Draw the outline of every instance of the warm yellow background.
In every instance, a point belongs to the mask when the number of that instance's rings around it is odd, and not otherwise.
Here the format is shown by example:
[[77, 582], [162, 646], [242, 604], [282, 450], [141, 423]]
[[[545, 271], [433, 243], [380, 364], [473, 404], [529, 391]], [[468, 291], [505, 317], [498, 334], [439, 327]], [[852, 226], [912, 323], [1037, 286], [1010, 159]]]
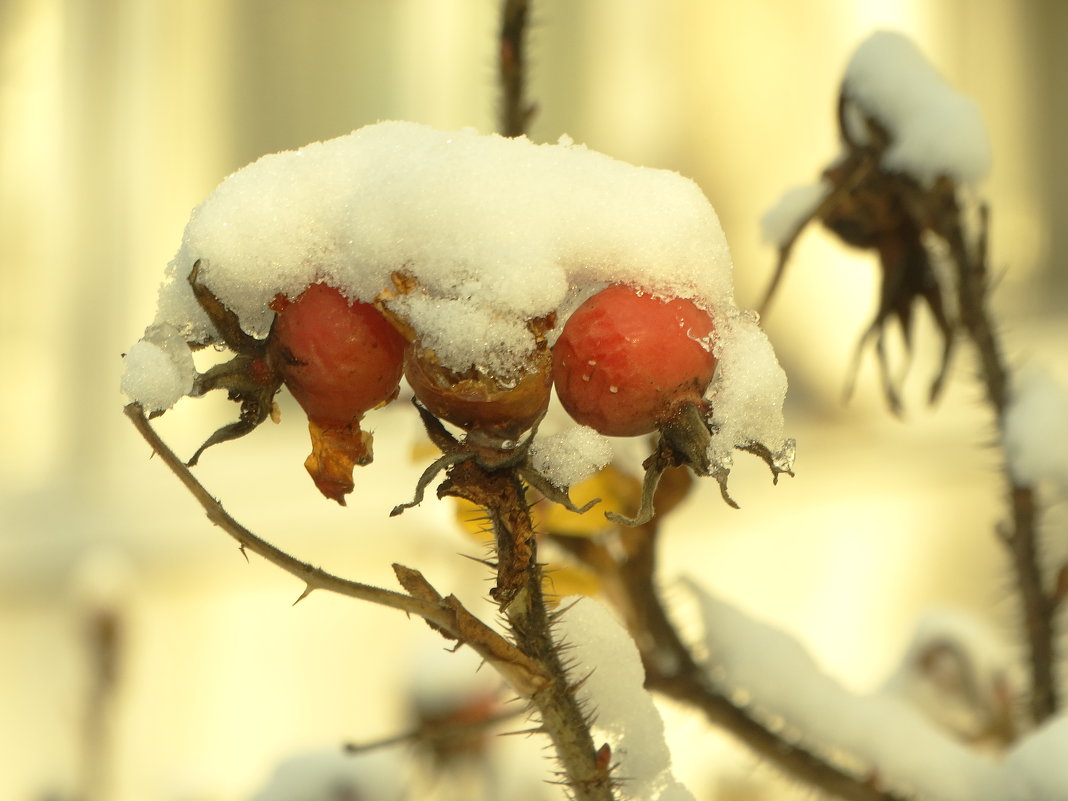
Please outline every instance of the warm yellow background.
[[[394, 733], [404, 705], [394, 689], [406, 675], [424, 627], [395, 614], [324, 595], [290, 608], [301, 587], [255, 558], [249, 565], [204, 517], [121, 416], [120, 357], [150, 320], [163, 267], [177, 248], [188, 213], [227, 174], [259, 156], [392, 117], [490, 132], [494, 125], [496, 4], [488, 0], [9, 0], [0, 4], [0, 456], [0, 797], [21, 801], [76, 787], [81, 774], [79, 728], [85, 702], [83, 620], [94, 563], [121, 561], [126, 577], [114, 584], [128, 626], [109, 777], [113, 801], [236, 801], [251, 792], [278, 757], [302, 748]], [[698, 180], [719, 213], [734, 251], [738, 302], [753, 305], [770, 273], [775, 253], [759, 240], [759, 216], [789, 186], [813, 180], [837, 152], [834, 112], [837, 79], [854, 46], [878, 26], [911, 34], [953, 85], [976, 99], [989, 123], [995, 167], [981, 191], [993, 204], [992, 263], [1002, 276], [997, 300], [1011, 357], [1066, 366], [1067, 163], [1062, 135], [1068, 112], [1068, 6], [1056, 0], [929, 0], [865, 2], [842, 0], [535, 0], [531, 52], [534, 140], [554, 140], [562, 133], [626, 161], [678, 170]], [[929, 326], [922, 326], [908, 384], [909, 419], [891, 420], [878, 395], [873, 357], [865, 360], [858, 394], [847, 407], [839, 399], [854, 342], [873, 312], [874, 264], [814, 231], [803, 238], [767, 328], [791, 380], [786, 422], [798, 441], [797, 477], [772, 488], [762, 465], [741, 455], [733, 486], [741, 511], [726, 509], [711, 483], [677, 518], [667, 542], [664, 577], [687, 571], [745, 607], [794, 629], [829, 670], [854, 687], [873, 687], [890, 670], [918, 611], [933, 603], [978, 610], [1013, 636], [1010, 579], [992, 532], [1001, 511], [991, 426], [965, 348], [942, 406], [928, 411], [922, 400], [938, 346]], [[376, 415], [376, 465], [360, 473], [354, 502], [344, 511], [318, 498], [301, 465], [308, 446], [298, 410], [286, 404], [284, 424], [208, 453], [198, 473], [241, 521], [297, 555], [354, 578], [389, 584], [392, 560], [422, 567], [437, 585], [479, 605], [485, 574], [456, 553], [479, 553], [452, 528], [449, 509], [433, 501], [393, 521], [385, 514], [408, 497], [420, 468], [409, 460], [415, 417], [405, 408]], [[184, 454], [236, 410], [217, 399], [185, 403], [160, 426]], [[708, 758], [688, 759], [687, 746], [706, 744], [699, 721], [685, 717], [678, 730], [679, 772], [700, 787], [715, 785]], [[1065, 513], [1051, 516], [1065, 538]]]

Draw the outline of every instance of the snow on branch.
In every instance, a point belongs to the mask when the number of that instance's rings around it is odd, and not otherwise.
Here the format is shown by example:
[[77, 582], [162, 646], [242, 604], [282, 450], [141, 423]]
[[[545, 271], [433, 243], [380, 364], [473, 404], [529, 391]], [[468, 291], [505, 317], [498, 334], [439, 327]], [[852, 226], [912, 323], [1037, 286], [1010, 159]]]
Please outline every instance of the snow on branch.
[[751, 697], [750, 705], [771, 720], [779, 720], [787, 734], [827, 751], [828, 759], [869, 774], [874, 781], [932, 801], [1060, 801], [1068, 798], [1068, 772], [1062, 755], [1068, 754], [1068, 719], [1062, 717], [1020, 741], [1002, 762], [976, 752], [936, 728], [913, 707], [888, 693], [858, 694], [847, 689], [821, 669], [802, 644], [785, 631], [758, 621], [689, 581], [684, 582], [700, 604], [710, 679]]
[[[976, 183], [989, 172], [992, 158], [989, 138], [978, 107], [972, 99], [955, 91], [929, 62], [909, 38], [894, 31], [878, 31], [865, 40], [854, 53], [845, 71], [842, 88], [843, 96], [887, 129], [892, 141], [882, 161], [887, 168], [908, 173], [926, 184], [943, 174], [964, 183]], [[846, 117], [847, 133], [856, 144], [866, 141], [868, 133], [860, 117]]]
[[638, 801], [693, 801], [693, 795], [675, 779], [671, 769], [671, 758], [664, 737], [664, 724], [644, 685], [644, 672], [638, 650], [632, 639], [601, 604], [587, 597], [570, 597], [562, 600], [561, 607], [566, 610], [557, 624], [558, 635], [566, 650], [571, 675], [581, 682], [578, 692], [579, 699], [591, 716], [593, 733], [605, 740], [604, 756], [613, 766], [612, 775], [620, 780], [620, 799]]

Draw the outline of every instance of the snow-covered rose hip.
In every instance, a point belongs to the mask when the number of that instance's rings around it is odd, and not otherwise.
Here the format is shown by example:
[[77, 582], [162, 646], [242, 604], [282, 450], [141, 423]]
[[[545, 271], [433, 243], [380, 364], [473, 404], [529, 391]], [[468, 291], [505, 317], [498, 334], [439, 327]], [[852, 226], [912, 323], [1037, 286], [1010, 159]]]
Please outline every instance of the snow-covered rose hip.
[[713, 352], [715, 333], [711, 316], [688, 299], [661, 297], [631, 286], [616, 284], [592, 295], [573, 312], [553, 348], [553, 379], [561, 404], [576, 421], [609, 436], [632, 436], [650, 433], [688, 402], [700, 405], [718, 364]]
[[344, 496], [353, 490], [352, 468], [371, 462], [371, 435], [359, 428], [364, 413], [395, 398], [403, 370], [404, 339], [371, 303], [351, 302], [335, 288], [319, 283], [311, 285], [294, 301], [279, 297], [271, 306], [277, 313], [268, 342], [268, 360], [308, 416], [313, 449], [305, 465], [323, 495], [344, 504]]

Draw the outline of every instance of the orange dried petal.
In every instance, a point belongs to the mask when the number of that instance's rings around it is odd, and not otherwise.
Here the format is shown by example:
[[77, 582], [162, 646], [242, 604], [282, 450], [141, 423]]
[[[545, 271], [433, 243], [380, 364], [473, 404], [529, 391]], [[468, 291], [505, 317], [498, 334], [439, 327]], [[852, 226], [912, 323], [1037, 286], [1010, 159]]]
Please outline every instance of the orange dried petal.
[[373, 459], [371, 434], [360, 429], [358, 421], [346, 426], [321, 426], [313, 422], [308, 422], [313, 450], [305, 462], [305, 466], [322, 495], [345, 506], [345, 496], [354, 490], [353, 472], [355, 467], [369, 465]]

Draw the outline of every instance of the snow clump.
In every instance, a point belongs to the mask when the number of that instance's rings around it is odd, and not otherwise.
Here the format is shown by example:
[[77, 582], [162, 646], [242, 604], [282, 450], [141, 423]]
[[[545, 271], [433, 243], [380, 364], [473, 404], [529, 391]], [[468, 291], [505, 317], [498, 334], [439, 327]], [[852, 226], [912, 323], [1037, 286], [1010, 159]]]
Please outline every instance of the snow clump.
[[1014, 381], [1011, 400], [1004, 417], [1004, 436], [1009, 469], [1014, 479], [1024, 484], [1034, 485], [1047, 480], [1057, 485], [1061, 491], [1068, 491], [1068, 452], [1062, 443], [1068, 442], [1068, 388], [1048, 371], [1035, 366], [1022, 372]]
[[[668, 296], [689, 299], [709, 312], [723, 338], [715, 384], [721, 418], [734, 421], [720, 438], [726, 447], [760, 440], [773, 452], [783, 449], [781, 400], [786, 379], [754, 317], [741, 314], [734, 303], [730, 251], [715, 211], [694, 182], [674, 172], [630, 165], [563, 139], [557, 144], [536, 145], [527, 139], [479, 135], [474, 130], [441, 131], [409, 122], [382, 122], [335, 139], [264, 157], [227, 177], [191, 215], [178, 252], [167, 268], [154, 321], [127, 359], [123, 391], [151, 411], [164, 411], [190, 391], [196, 375], [188, 349], [219, 343], [222, 338], [195, 299], [187, 278], [197, 263], [199, 281], [235, 314], [247, 335], [266, 338], [275, 315], [268, 305], [279, 295], [294, 298], [313, 282], [328, 282], [352, 301], [379, 302], [410, 326], [418, 344], [433, 349], [442, 367], [459, 374], [474, 368], [508, 386], [523, 377], [539, 345], [533, 320], [556, 324], [543, 335], [551, 344], [579, 299], [608, 284], [624, 283]], [[744, 341], [751, 358], [732, 358], [731, 349]], [[728, 407], [734, 401], [754, 404], [746, 413]]]
[[[980, 111], [972, 99], [954, 90], [928, 61], [910, 39], [895, 31], [878, 31], [862, 42], [847, 65], [842, 86], [843, 95], [887, 129], [892, 141], [884, 156], [884, 167], [908, 173], [927, 184], [942, 174], [964, 183], [976, 183], [986, 176], [991, 166], [991, 145]], [[847, 117], [851, 135], [856, 142], [866, 142], [867, 132], [856, 117]]]
[[1017, 741], [1002, 762], [977, 751], [946, 733], [895, 691], [860, 694], [850, 691], [819, 666], [806, 647], [788, 632], [757, 620], [689, 580], [684, 583], [698, 603], [703, 624], [705, 649], [713, 661], [707, 667], [709, 680], [723, 686], [725, 692], [745, 692], [754, 714], [776, 720], [804, 738], [808, 747], [817, 747], [849, 766], [859, 761], [888, 788], [905, 788], [909, 795], [949, 801], [1068, 801], [1068, 781], [1063, 754], [1068, 753], [1068, 725], [1063, 715]]
[[562, 488], [573, 486], [589, 478], [608, 464], [614, 456], [614, 449], [609, 439], [587, 426], [573, 426], [557, 433], [539, 437], [531, 446], [532, 467], [556, 486]]

